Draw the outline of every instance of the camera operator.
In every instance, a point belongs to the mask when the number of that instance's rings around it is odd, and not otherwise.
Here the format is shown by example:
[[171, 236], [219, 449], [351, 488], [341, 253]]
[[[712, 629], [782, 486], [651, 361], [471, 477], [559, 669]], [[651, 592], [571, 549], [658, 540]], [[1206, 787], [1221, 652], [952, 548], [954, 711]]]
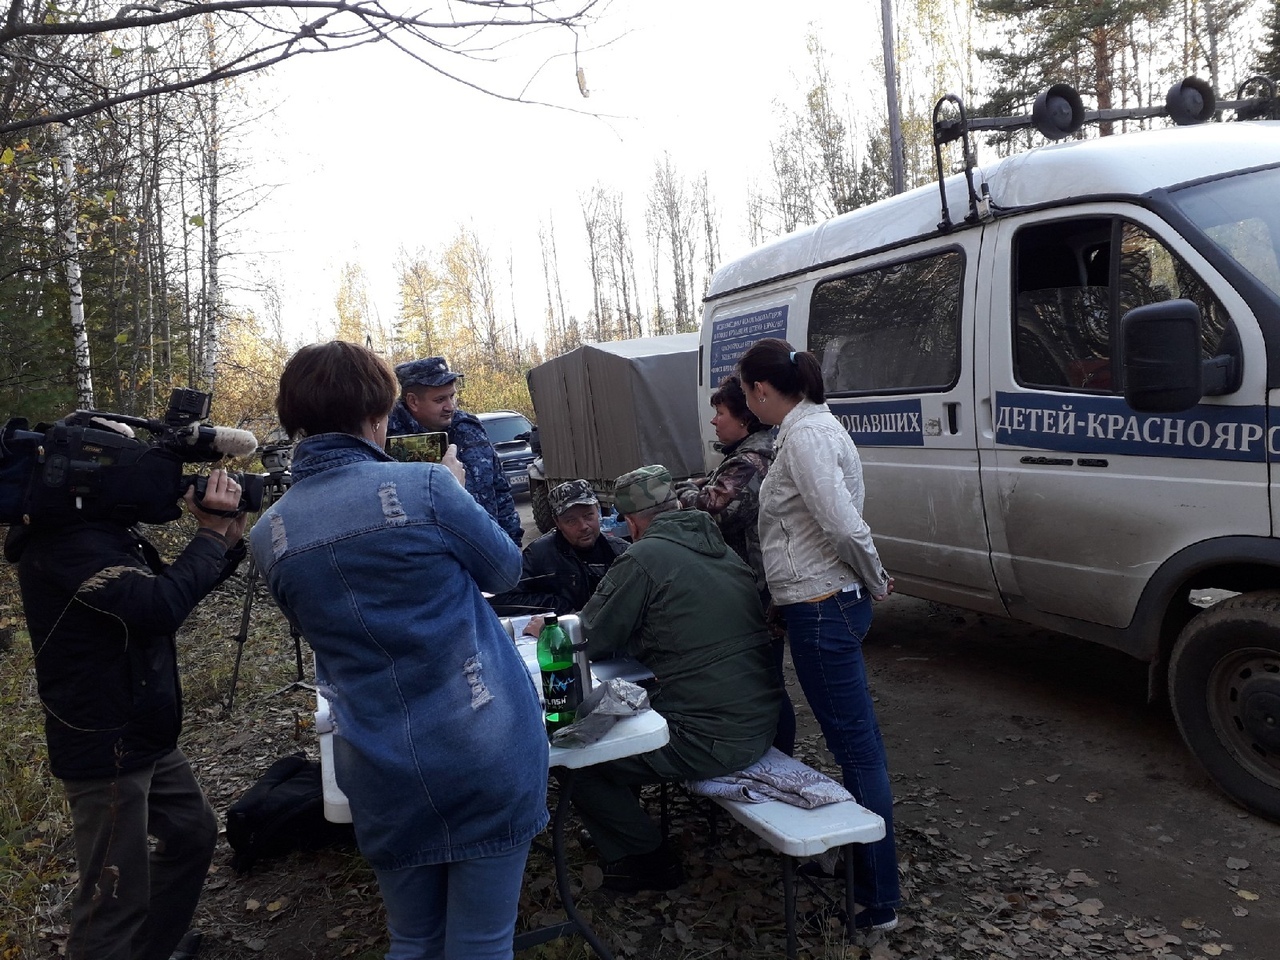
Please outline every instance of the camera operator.
[[[52, 774], [63, 781], [72, 816], [79, 880], [72, 903], [66, 960], [168, 960], [188, 930], [216, 844], [217, 820], [177, 742], [183, 714], [174, 634], [197, 603], [232, 572], [244, 555], [245, 515], [229, 516], [240, 504], [241, 487], [221, 469], [211, 471], [201, 503], [189, 488], [183, 500], [199, 527], [182, 554], [168, 566], [134, 527], [122, 522], [76, 519], [11, 527], [5, 543], [5, 559], [17, 563], [23, 603], [33, 649]], [[197, 934], [184, 942], [185, 956], [193, 955]]]

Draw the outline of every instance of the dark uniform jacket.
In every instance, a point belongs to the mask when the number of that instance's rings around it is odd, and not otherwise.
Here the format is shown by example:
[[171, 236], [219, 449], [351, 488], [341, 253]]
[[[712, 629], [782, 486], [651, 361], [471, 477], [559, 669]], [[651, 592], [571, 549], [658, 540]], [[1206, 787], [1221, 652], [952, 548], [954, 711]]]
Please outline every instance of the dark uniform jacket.
[[[459, 409], [455, 413], [447, 432], [449, 443], [456, 445], [458, 458], [465, 469], [467, 490], [519, 547], [522, 543], [523, 530], [510, 485], [503, 472], [501, 462], [483, 426], [477, 417]], [[429, 432], [410, 413], [403, 401], [398, 400], [388, 419], [388, 436], [394, 436]]]
[[132, 528], [112, 522], [84, 522], [60, 528], [11, 527], [5, 545], [5, 558], [17, 564], [23, 603], [34, 653], [38, 690], [46, 715], [46, 733], [51, 771], [58, 778], [73, 780], [107, 778], [150, 764], [174, 749], [181, 729], [182, 704], [174, 634], [199, 601], [233, 570], [246, 551], [242, 544], [230, 551], [214, 536], [198, 533], [172, 565], [164, 565], [155, 549]]
[[643, 536], [615, 561], [581, 615], [591, 660], [623, 655], [637, 659], [655, 674], [657, 691], [651, 694], [651, 705], [669, 721], [672, 746], [698, 756], [710, 755], [727, 770], [740, 770], [762, 757], [774, 738], [781, 694], [772, 665], [771, 645], [750, 568], [727, 547], [715, 522], [706, 512], [678, 510], [658, 515]]
[[603, 533], [589, 551], [581, 552], [574, 549], [556, 529], [537, 539], [524, 550], [521, 580], [515, 589], [492, 597], [491, 602], [500, 616], [516, 616], [553, 610], [560, 615], [578, 612], [584, 607], [616, 557], [622, 554], [629, 546], [627, 542]]

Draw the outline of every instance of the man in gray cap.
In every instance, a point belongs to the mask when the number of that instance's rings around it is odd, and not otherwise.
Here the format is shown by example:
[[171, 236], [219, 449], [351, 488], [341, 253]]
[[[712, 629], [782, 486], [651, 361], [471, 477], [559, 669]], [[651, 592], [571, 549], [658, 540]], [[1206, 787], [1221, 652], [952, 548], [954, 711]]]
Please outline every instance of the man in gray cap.
[[668, 469], [654, 464], [617, 478], [614, 501], [626, 520], [634, 544], [614, 562], [580, 615], [591, 660], [623, 655], [637, 659], [655, 674], [657, 690], [651, 694], [651, 705], [665, 717], [671, 730], [670, 743], [659, 750], [577, 770], [572, 802], [600, 852], [605, 887], [626, 892], [676, 887], [684, 877], [679, 860], [663, 842], [660, 830], [644, 812], [633, 788], [642, 784], [710, 778], [741, 770], [763, 756], [774, 738], [781, 693], [772, 664], [771, 645], [750, 569], [725, 543], [712, 516], [700, 510], [680, 510]]
[[578, 479], [559, 484], [548, 493], [556, 527], [524, 549], [522, 578], [515, 590], [493, 596], [491, 603], [500, 615], [511, 616], [554, 610], [558, 614], [575, 613], [584, 607], [615, 558], [627, 549], [627, 542], [601, 532], [599, 502], [588, 482]]
[[465, 470], [467, 490], [474, 498], [507, 533], [518, 546], [522, 544], [523, 530], [510, 487], [501, 467], [501, 463], [483, 426], [475, 416], [460, 409], [456, 404], [458, 372], [450, 370], [444, 357], [428, 357], [399, 364], [394, 368], [403, 393], [388, 417], [388, 437], [426, 432], [445, 432]]

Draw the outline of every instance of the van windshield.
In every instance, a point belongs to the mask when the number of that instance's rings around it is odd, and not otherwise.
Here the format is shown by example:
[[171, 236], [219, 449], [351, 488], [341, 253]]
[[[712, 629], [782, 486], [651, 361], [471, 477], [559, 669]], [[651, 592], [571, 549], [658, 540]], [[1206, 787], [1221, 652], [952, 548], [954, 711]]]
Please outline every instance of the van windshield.
[[1202, 229], [1209, 239], [1280, 299], [1280, 168], [1271, 168], [1195, 185], [1172, 192], [1171, 198], [1186, 216]]

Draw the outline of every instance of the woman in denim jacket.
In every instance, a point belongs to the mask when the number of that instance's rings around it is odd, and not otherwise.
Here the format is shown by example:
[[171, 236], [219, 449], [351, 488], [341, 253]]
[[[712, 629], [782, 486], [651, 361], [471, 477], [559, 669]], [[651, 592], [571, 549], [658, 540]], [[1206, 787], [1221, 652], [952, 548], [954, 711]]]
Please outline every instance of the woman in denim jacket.
[[279, 605], [315, 651], [317, 679], [332, 708], [336, 780], [349, 799], [358, 845], [375, 870], [387, 911], [391, 948], [387, 958], [510, 958], [519, 893], [530, 840], [546, 826], [547, 741], [534, 684], [517, 650], [480, 592], [509, 590], [521, 575], [520, 551], [465, 489], [452, 446], [444, 465], [396, 462], [384, 453], [386, 419], [399, 391], [394, 375], [376, 354], [352, 343], [336, 342], [303, 347], [282, 373], [276, 407], [289, 436], [303, 438], [294, 451], [291, 488], [259, 520], [250, 536], [253, 555]]
[[861, 462], [851, 437], [827, 408], [820, 364], [811, 353], [795, 351], [787, 342], [770, 337], [754, 344], [742, 357], [738, 367], [749, 408], [762, 422], [778, 426], [774, 461], [760, 488], [759, 530], [767, 582], [775, 605], [784, 616], [796, 675], [843, 774], [845, 786], [863, 806], [882, 816], [887, 830], [883, 841], [855, 847], [855, 899], [864, 909], [855, 916], [856, 928], [886, 931], [895, 928], [899, 889], [892, 816], [893, 803], [884, 747], [869, 690], [861, 647], [872, 618], [871, 599], [884, 600], [893, 590], [861, 512], [864, 496]]

